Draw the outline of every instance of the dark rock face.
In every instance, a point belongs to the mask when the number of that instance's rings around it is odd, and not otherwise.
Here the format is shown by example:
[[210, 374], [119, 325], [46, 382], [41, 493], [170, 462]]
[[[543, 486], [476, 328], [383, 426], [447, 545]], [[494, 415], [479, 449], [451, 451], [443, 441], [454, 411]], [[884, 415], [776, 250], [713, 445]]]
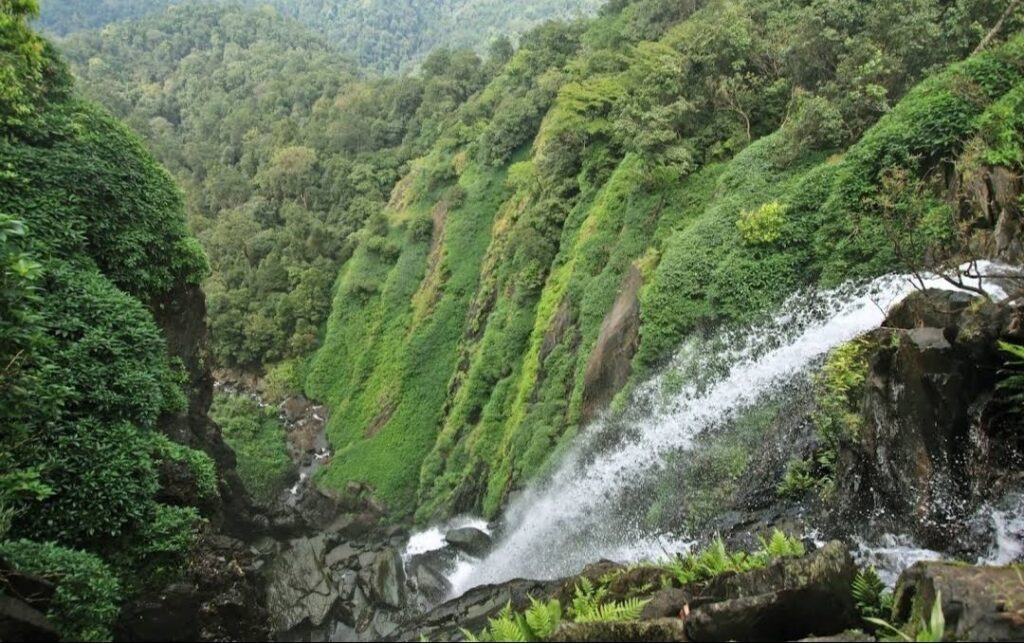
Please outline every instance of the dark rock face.
[[1019, 571], [1013, 568], [975, 567], [948, 563], [920, 562], [905, 571], [899, 580], [895, 594], [894, 616], [900, 621], [906, 621], [916, 628], [929, 615], [937, 596], [941, 593], [943, 612], [946, 624], [945, 635], [947, 640], [973, 640], [977, 641], [1024, 640], [1024, 588]]
[[42, 578], [16, 571], [6, 560], [0, 559], [0, 641], [59, 641], [59, 634], [45, 616], [57, 588], [54, 584]]
[[115, 628], [115, 640], [150, 641], [240, 640], [245, 641], [269, 640], [270, 634], [260, 571], [263, 564], [259, 552], [232, 538], [207, 532], [196, 548], [191, 568], [185, 578], [157, 592], [150, 593], [136, 599], [123, 608]]
[[452, 546], [474, 557], [481, 558], [489, 552], [493, 545], [491, 537], [481, 530], [469, 527], [454, 529], [448, 531], [445, 536], [446, 541]]
[[270, 521], [256, 511], [237, 473], [234, 453], [223, 441], [219, 427], [208, 418], [213, 391], [204, 292], [196, 285], [181, 284], [148, 305], [167, 339], [169, 355], [182, 361], [187, 375], [187, 409], [184, 413], [160, 417], [160, 429], [173, 441], [207, 452], [219, 467], [219, 496], [202, 500], [190, 470], [175, 463], [163, 463], [160, 472], [162, 503], [198, 506], [211, 524], [194, 549], [191, 568], [182, 581], [138, 597], [124, 606], [114, 630], [118, 640], [155, 641], [226, 640], [265, 640], [270, 637], [263, 584], [260, 574], [261, 556], [239, 539], [255, 539], [266, 533]]
[[999, 437], [998, 402], [993, 395], [1002, 359], [996, 346], [1000, 338], [1012, 338], [1013, 314], [1009, 308], [958, 293], [926, 291], [913, 294], [889, 313], [888, 326], [868, 335], [873, 347], [861, 411], [863, 422], [861, 436], [842, 447], [837, 470], [839, 514], [844, 520], [861, 520], [883, 514], [902, 519], [901, 530], [909, 528], [924, 546], [946, 550], [969, 549], [967, 542], [951, 545], [950, 532], [966, 534], [967, 530], [950, 527], [961, 524], [997, 486], [996, 482], [1015, 460], [1016, 447]]
[[[187, 390], [188, 408], [184, 414], [166, 415], [160, 419], [160, 429], [174, 441], [206, 452], [216, 463], [220, 474], [219, 499], [199, 506], [215, 527], [242, 538], [261, 528], [261, 521], [253, 510], [251, 500], [235, 470], [236, 462], [234, 453], [223, 441], [220, 429], [208, 416], [213, 394], [213, 378], [209, 366], [212, 362], [207, 324], [205, 295], [199, 286], [180, 284], [164, 296], [150, 303], [150, 309], [167, 339], [169, 355], [182, 361], [188, 376]], [[177, 481], [173, 488], [183, 489], [182, 481]], [[186, 492], [179, 505], [191, 499]]]
[[698, 603], [686, 623], [686, 635], [693, 641], [744, 640], [750, 641], [793, 640], [812, 635], [834, 634], [858, 626], [860, 621], [850, 590], [857, 571], [852, 559], [842, 543], [834, 542], [803, 558], [778, 560], [763, 569], [741, 574], [725, 574], [710, 582], [694, 603]]
[[584, 375], [584, 385], [581, 421], [585, 425], [596, 416], [625, 384], [631, 372], [632, 359], [639, 345], [640, 317], [639, 293], [644, 281], [639, 270], [631, 266], [626, 276], [618, 297], [602, 323], [596, 343], [588, 361]]

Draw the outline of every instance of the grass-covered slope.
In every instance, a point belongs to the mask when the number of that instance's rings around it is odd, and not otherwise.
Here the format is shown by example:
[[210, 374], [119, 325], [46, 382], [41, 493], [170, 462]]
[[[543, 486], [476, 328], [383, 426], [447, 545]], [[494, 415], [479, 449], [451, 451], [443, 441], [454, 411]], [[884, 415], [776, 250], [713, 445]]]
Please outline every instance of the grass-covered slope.
[[[508, 494], [551, 463], [554, 454], [624, 385], [661, 364], [686, 334], [723, 323], [752, 320], [797, 287], [863, 277], [900, 266], [886, 228], [896, 177], [914, 177], [924, 191], [988, 120], [1006, 122], [1023, 78], [1020, 38], [962, 62], [1005, 8], [994, 2], [944, 3], [921, 0], [908, 7], [879, 2], [785, 3], [771, 0], [717, 1], [701, 3], [620, 2], [589, 24], [544, 29], [531, 35], [496, 78], [449, 119], [436, 145], [395, 189], [390, 206], [361, 231], [359, 247], [339, 277], [325, 343], [313, 361], [306, 388], [334, 408], [329, 431], [339, 452], [321, 482], [335, 489], [348, 479], [366, 480], [399, 515], [416, 510], [420, 519], [457, 511], [496, 512]], [[944, 244], [952, 233], [951, 211], [937, 197], [910, 226], [933, 243]], [[1006, 152], [1013, 159], [1014, 123]]]
[[0, 2], [0, 275], [0, 523], [0, 555], [19, 567], [63, 581], [50, 615], [66, 640], [106, 639], [120, 599], [129, 591], [172, 578], [185, 564], [200, 519], [196, 507], [161, 505], [160, 462], [174, 460], [193, 470], [199, 496], [216, 496], [217, 479], [212, 460], [204, 454], [170, 442], [159, 433], [158, 418], [185, 410], [182, 365], [169, 359], [167, 343], [148, 307], [174, 289], [199, 282], [206, 275], [206, 261], [197, 243], [187, 234], [181, 196], [169, 176], [142, 147], [137, 138], [107, 112], [74, 96], [70, 75], [51, 47], [25, 26], [36, 3], [22, 0]]

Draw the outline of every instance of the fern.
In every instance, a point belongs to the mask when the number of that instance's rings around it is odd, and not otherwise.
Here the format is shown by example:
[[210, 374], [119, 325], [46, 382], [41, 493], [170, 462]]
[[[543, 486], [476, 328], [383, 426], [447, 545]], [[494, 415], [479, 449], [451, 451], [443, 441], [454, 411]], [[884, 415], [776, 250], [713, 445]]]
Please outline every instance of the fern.
[[473, 642], [507, 641], [514, 642], [530, 642], [546, 640], [552, 636], [562, 621], [562, 612], [560, 604], [556, 599], [544, 604], [530, 596], [531, 606], [525, 613], [516, 613], [509, 602], [495, 618], [489, 619], [488, 627], [476, 635], [465, 629], [461, 630], [465, 640]]
[[880, 639], [884, 641], [903, 641], [911, 643], [936, 643], [944, 640], [945, 634], [945, 620], [941, 605], [942, 601], [941, 590], [936, 595], [928, 620], [921, 619], [916, 636], [912, 638], [907, 633], [888, 622], [879, 618], [866, 618], [867, 621], [889, 632], [891, 637]]
[[851, 589], [857, 608], [864, 618], [880, 618], [884, 615], [891, 613], [893, 601], [892, 593], [886, 588], [873, 565], [859, 571], [854, 580]]
[[530, 596], [531, 606], [525, 614], [525, 620], [530, 632], [536, 639], [543, 640], [551, 637], [561, 622], [562, 612], [560, 602], [555, 599], [548, 603], [543, 603]]
[[[1000, 390], [1008, 391], [1010, 400], [1024, 406], [1024, 345], [1000, 341], [999, 348], [1009, 356], [1007, 362], [1008, 368], [999, 371], [1004, 377], [997, 386]], [[1024, 409], [1017, 409], [1016, 413], [1023, 413]]]
[[576, 586], [573, 602], [569, 612], [575, 622], [583, 623], [633, 621], [638, 619], [649, 600], [642, 600], [635, 597], [619, 602], [604, 602], [608, 592], [607, 587], [601, 586], [596, 588], [590, 580], [582, 577]]
[[806, 552], [804, 544], [797, 538], [787, 536], [781, 530], [775, 529], [770, 537], [767, 541], [762, 537], [760, 537], [762, 548], [760, 553], [769, 559], [773, 559], [789, 557], [802, 557]]

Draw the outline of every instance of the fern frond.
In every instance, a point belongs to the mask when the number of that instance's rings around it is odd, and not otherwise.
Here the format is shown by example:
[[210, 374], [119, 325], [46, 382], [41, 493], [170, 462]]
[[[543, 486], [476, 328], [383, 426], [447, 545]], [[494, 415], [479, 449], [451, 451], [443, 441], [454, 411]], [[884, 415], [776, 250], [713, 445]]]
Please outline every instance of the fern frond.
[[527, 643], [527, 637], [517, 622], [511, 618], [501, 617], [490, 621], [489, 632], [493, 641], [503, 641], [515, 643]]

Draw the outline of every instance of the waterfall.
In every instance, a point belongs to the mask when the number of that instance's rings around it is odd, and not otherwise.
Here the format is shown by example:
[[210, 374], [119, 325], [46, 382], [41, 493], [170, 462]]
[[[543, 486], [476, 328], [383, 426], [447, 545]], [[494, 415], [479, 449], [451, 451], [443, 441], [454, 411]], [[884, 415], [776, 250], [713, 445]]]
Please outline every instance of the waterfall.
[[[889, 275], [862, 286], [796, 294], [783, 304], [778, 315], [740, 331], [722, 331], [712, 336], [688, 339], [665, 370], [635, 391], [625, 411], [608, 414], [580, 433], [552, 473], [538, 480], [512, 501], [504, 516], [505, 528], [493, 551], [483, 560], [463, 559], [449, 576], [455, 597], [474, 587], [519, 578], [552, 579], [578, 573], [584, 565], [603, 559], [626, 561], [659, 558], [691, 547], [687, 534], [653, 531], [641, 517], [651, 502], [652, 480], [671, 480], [670, 460], [688, 454], [704, 433], [726, 424], [756, 404], [782, 397], [793, 383], [803, 381], [830, 350], [880, 325], [888, 308], [915, 289], [909, 277]], [[927, 287], [950, 288], [944, 281], [928, 280]]]

